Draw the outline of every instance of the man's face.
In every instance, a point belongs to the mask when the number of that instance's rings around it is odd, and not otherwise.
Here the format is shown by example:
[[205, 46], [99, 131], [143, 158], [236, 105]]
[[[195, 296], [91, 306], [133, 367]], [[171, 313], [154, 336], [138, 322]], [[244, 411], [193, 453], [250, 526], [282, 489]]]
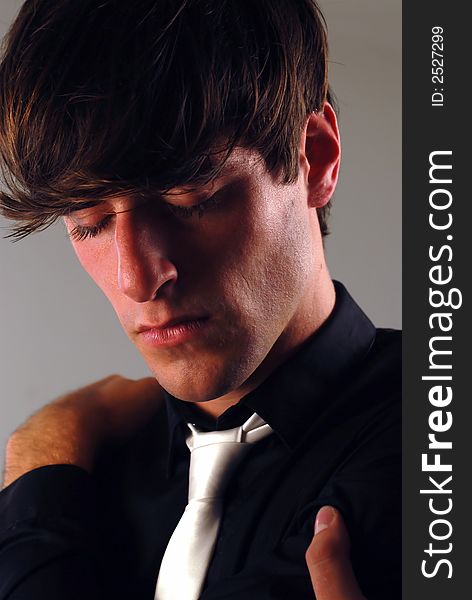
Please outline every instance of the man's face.
[[262, 362], [279, 338], [288, 336], [302, 309], [302, 300], [316, 275], [321, 245], [316, 239], [316, 210], [308, 205], [306, 185], [302, 176], [294, 184], [281, 185], [271, 176], [257, 152], [237, 147], [230, 157], [225, 174], [206, 189], [152, 198], [144, 202], [123, 195], [104, 201], [97, 206], [78, 211], [65, 219], [69, 233], [77, 224], [80, 231], [97, 235], [72, 242], [81, 264], [111, 302], [126, 333], [141, 353], [157, 379], [168, 392], [182, 400], [201, 401], [216, 398], [241, 387]]

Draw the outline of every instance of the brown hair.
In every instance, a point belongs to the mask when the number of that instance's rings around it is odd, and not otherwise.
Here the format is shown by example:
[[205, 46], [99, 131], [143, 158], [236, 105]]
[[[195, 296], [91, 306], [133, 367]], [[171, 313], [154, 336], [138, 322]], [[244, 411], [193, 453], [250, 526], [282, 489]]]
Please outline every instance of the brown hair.
[[[315, 0], [27, 0], [4, 40], [0, 71], [0, 158], [3, 177], [0, 206], [3, 215], [17, 222], [10, 236], [20, 238], [47, 227], [71, 209], [120, 193], [138, 194], [206, 183], [215, 177], [225, 162], [213, 160], [217, 151], [227, 157], [236, 144], [259, 151], [270, 173], [280, 175], [282, 184], [294, 181], [298, 173], [299, 137], [308, 113], [321, 110], [326, 100], [332, 101], [327, 84], [327, 41], [324, 21]], [[322, 234], [326, 235], [329, 206], [318, 210]]]

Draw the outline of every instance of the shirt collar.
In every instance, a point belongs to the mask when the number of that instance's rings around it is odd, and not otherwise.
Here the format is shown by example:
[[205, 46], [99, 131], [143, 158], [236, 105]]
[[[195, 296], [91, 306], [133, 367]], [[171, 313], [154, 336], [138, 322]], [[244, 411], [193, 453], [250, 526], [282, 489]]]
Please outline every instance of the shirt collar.
[[166, 393], [169, 435], [168, 473], [172, 465], [172, 458], [176, 445], [185, 443], [185, 423], [190, 421], [205, 429], [226, 429], [240, 425], [256, 411], [272, 428], [288, 449], [292, 449], [326, 404], [328, 395], [341, 379], [341, 375], [351, 368], [367, 354], [375, 339], [376, 328], [355, 302], [341, 283], [334, 281], [336, 299], [333, 311], [320, 328], [284, 363], [275, 370], [258, 388], [241, 399], [238, 404], [227, 409], [215, 423], [200, 411], [196, 412], [190, 403], [178, 400]]

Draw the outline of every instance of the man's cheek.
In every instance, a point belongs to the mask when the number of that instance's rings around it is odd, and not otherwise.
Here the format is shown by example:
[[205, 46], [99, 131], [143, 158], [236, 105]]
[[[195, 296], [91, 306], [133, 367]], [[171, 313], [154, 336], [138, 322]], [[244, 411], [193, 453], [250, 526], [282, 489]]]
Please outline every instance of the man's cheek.
[[85, 271], [113, 304], [112, 299], [114, 294], [118, 291], [117, 280], [117, 272], [116, 261], [106, 260], [105, 257], [93, 252], [84, 251], [77, 254], [80, 263]]

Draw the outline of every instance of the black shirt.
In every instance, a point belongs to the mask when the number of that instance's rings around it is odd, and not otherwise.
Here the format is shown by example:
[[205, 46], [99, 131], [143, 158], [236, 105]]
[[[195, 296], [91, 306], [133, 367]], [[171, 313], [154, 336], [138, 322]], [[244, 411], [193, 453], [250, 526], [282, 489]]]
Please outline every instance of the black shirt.
[[189, 404], [168, 396], [166, 402], [167, 418], [161, 413], [124, 446], [101, 452], [93, 475], [74, 465], [48, 465], [25, 474], [0, 492], [0, 600], [35, 600], [114, 599], [152, 600], [161, 558], [187, 502], [189, 454], [185, 441], [186, 420], [205, 428], [227, 429], [241, 424], [255, 411], [275, 430], [270, 436], [253, 445], [235, 472], [225, 492], [225, 509], [215, 551], [201, 600], [310, 599], [314, 597], [304, 555], [311, 540], [316, 511], [326, 503], [337, 507], [345, 517], [351, 540], [351, 553], [356, 574], [367, 600], [385, 600], [401, 598], [400, 521], [401, 494], [400, 333], [394, 330], [376, 329], [340, 283], [336, 283], [336, 305], [328, 320], [296, 353], [255, 390], [213, 422]]

